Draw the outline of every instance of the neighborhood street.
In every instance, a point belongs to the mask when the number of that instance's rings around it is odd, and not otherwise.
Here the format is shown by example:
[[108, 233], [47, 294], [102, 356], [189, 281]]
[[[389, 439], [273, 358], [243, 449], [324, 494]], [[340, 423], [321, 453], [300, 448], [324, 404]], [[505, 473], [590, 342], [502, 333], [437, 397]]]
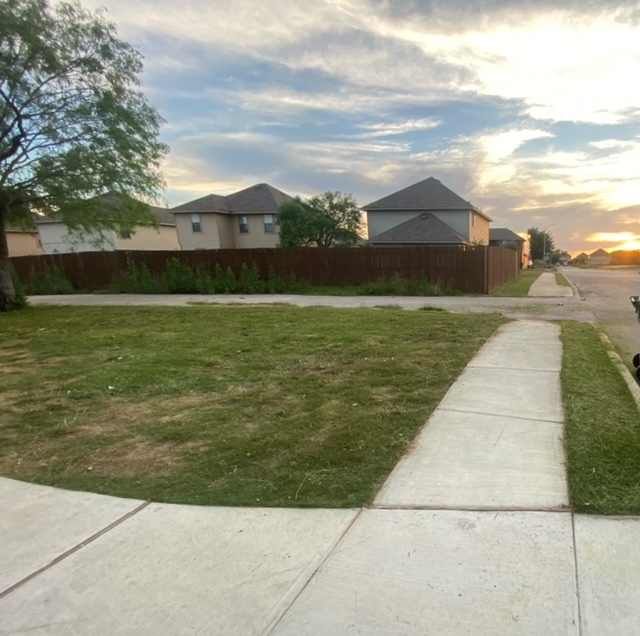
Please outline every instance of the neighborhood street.
[[630, 295], [640, 295], [640, 268], [612, 270], [596, 269], [581, 269], [573, 267], [562, 269], [563, 273], [575, 284], [584, 298], [584, 309], [592, 313], [596, 321], [601, 325], [612, 341], [619, 349], [624, 360], [627, 364], [631, 357], [640, 350], [640, 327], [629, 299]]

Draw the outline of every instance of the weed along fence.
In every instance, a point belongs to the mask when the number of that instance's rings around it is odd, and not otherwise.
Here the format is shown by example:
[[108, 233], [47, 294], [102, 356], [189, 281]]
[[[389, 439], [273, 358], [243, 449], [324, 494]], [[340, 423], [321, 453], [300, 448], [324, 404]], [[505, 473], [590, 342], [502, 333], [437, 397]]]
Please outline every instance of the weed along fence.
[[240, 277], [244, 265], [257, 270], [264, 281], [275, 275], [285, 280], [295, 279], [312, 285], [325, 286], [361, 285], [395, 277], [410, 280], [426, 280], [466, 293], [486, 294], [517, 277], [519, 272], [517, 252], [505, 248], [481, 246], [459, 247], [405, 247], [319, 248], [227, 250], [86, 252], [37, 256], [16, 257], [11, 259], [19, 279], [23, 281], [50, 276], [52, 271], [61, 275], [77, 290], [95, 291], [110, 288], [118, 278], [134, 268], [143, 268], [153, 275], [165, 273], [170, 262], [175, 265], [177, 259], [195, 271], [213, 273], [217, 269], [230, 270]]

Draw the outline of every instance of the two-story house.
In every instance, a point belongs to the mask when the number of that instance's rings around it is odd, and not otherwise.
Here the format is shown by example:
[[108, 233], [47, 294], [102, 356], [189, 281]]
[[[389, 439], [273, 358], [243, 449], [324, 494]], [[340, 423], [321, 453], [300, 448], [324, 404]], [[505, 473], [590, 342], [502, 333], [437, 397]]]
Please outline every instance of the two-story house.
[[112, 230], [82, 232], [78, 230], [71, 230], [59, 217], [41, 217], [36, 220], [41, 247], [45, 254], [80, 252], [131, 250], [151, 251], [156, 250], [180, 250], [177, 237], [174, 216], [166, 209], [153, 206], [149, 206], [153, 215], [156, 219], [157, 226], [145, 225], [138, 225], [130, 230], [119, 232]]
[[489, 244], [490, 237], [489, 230], [492, 218], [445, 186], [437, 179], [430, 177], [362, 207], [366, 211], [370, 244], [378, 246], [441, 245]]
[[291, 199], [291, 196], [265, 183], [252, 186], [227, 196], [212, 194], [175, 207], [171, 211], [175, 216], [179, 240], [182, 250], [213, 249], [274, 248], [279, 245], [279, 234], [277, 222], [277, 211], [281, 204]]

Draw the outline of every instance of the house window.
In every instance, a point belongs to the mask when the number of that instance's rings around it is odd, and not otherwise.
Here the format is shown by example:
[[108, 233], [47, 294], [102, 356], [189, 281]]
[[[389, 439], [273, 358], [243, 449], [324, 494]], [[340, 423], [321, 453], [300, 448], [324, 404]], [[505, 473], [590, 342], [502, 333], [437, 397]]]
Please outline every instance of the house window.
[[123, 239], [131, 239], [131, 231], [128, 229], [122, 229], [120, 232], [120, 238]]
[[239, 216], [238, 218], [239, 228], [239, 232], [244, 234], [249, 233], [249, 227], [248, 216]]
[[201, 216], [200, 214], [191, 214], [191, 222], [192, 232], [195, 233], [201, 233], [202, 231]]
[[476, 217], [475, 213], [472, 213], [472, 227], [476, 228]]
[[265, 233], [275, 233], [275, 220], [273, 214], [264, 214], [264, 229]]

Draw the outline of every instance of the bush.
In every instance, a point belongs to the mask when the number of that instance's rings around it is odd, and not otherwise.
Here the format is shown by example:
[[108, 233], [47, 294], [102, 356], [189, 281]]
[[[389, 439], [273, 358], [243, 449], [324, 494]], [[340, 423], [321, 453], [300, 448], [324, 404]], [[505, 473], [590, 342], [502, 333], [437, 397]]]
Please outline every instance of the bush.
[[362, 295], [382, 295], [405, 296], [432, 296], [457, 295], [460, 293], [449, 284], [445, 284], [438, 282], [430, 282], [423, 273], [420, 279], [404, 279], [397, 272], [392, 278], [382, 278], [375, 282], [369, 283], [362, 286], [361, 291]]
[[129, 293], [156, 294], [167, 293], [167, 286], [163, 276], [155, 276], [151, 273], [146, 264], [138, 266], [133, 262], [130, 262], [127, 270], [124, 274], [120, 274], [116, 277], [113, 288], [116, 293]]
[[199, 287], [198, 276], [191, 267], [179, 259], [174, 257], [168, 263], [164, 277], [168, 293], [182, 293], [186, 294], [199, 292]]
[[40, 273], [32, 269], [29, 274], [25, 282], [20, 280], [14, 275], [14, 286], [17, 280], [16, 290], [23, 296], [30, 295], [41, 295], [70, 294], [76, 291], [71, 283], [66, 277], [62, 269], [54, 265], [50, 267], [45, 263]]
[[239, 293], [253, 294], [264, 293], [266, 287], [266, 283], [261, 278], [259, 269], [255, 261], [250, 268], [245, 262], [242, 266], [240, 277], [238, 284], [238, 289]]

